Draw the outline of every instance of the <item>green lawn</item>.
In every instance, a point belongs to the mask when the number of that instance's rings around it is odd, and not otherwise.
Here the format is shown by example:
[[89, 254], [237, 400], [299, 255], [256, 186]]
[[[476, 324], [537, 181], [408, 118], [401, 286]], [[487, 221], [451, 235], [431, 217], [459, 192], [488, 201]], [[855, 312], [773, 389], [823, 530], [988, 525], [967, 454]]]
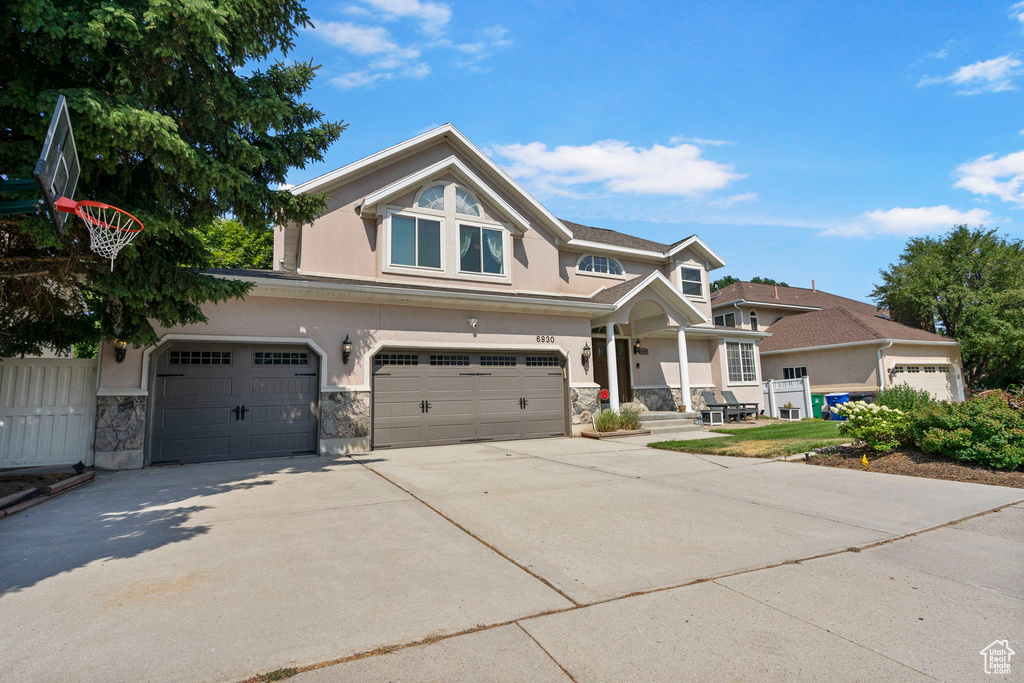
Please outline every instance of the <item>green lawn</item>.
[[713, 438], [684, 441], [666, 441], [651, 443], [649, 447], [686, 452], [748, 457], [775, 457], [805, 452], [816, 448], [849, 442], [850, 438], [840, 436], [838, 432], [838, 422], [816, 420], [796, 422], [779, 422], [760, 427], [741, 429], [718, 428], [711, 431], [733, 435], [725, 438]]

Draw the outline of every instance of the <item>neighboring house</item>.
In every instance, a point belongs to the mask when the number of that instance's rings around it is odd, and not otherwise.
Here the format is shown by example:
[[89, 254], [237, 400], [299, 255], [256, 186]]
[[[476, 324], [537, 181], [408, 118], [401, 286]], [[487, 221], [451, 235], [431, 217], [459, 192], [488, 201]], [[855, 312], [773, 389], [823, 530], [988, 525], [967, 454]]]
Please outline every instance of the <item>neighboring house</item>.
[[633, 399], [656, 411], [697, 406], [700, 389], [729, 389], [742, 401], [761, 401], [761, 375], [756, 344], [766, 333], [712, 325], [708, 273], [725, 263], [696, 235], [668, 244], [559, 220], [451, 125], [446, 125], [293, 188], [294, 193], [326, 193], [328, 210], [309, 225], [286, 225], [276, 229], [273, 271], [220, 270], [216, 276], [254, 283], [248, 298], [205, 307], [209, 323], [158, 330], [162, 343], [147, 349], [130, 349], [119, 363], [109, 342], [102, 348], [95, 462], [106, 467], [319, 453], [364, 452], [373, 449], [567, 435], [589, 426], [601, 389], [609, 389], [611, 407]]
[[764, 379], [786, 380], [809, 376], [813, 392], [870, 392], [904, 383], [927, 390], [941, 400], [963, 400], [964, 394], [959, 346], [950, 338], [900, 324], [889, 319], [888, 312], [873, 305], [820, 291], [813, 284], [811, 289], [737, 282], [715, 292], [712, 299], [713, 318], [716, 324], [748, 330], [768, 331], [772, 335], [759, 346]]

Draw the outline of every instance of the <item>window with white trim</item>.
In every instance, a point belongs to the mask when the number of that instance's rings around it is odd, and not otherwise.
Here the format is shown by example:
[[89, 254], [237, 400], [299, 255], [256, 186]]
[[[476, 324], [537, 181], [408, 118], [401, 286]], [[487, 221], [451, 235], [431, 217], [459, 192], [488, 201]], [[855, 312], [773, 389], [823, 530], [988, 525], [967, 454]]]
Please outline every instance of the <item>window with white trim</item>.
[[577, 269], [581, 272], [596, 273], [614, 275], [618, 276], [624, 274], [621, 265], [614, 259], [606, 257], [591, 255], [587, 255], [580, 260]]
[[726, 314], [721, 314], [714, 316], [714, 324], [717, 326], [732, 327], [736, 327], [736, 313], [728, 313]]
[[424, 190], [421, 194], [417, 203], [418, 207], [439, 211], [444, 211], [445, 203], [444, 204], [445, 185], [435, 185]]
[[503, 231], [498, 229], [490, 229], [477, 226], [465, 225], [460, 225], [459, 243], [460, 272], [502, 275], [505, 271], [504, 262], [504, 246]]
[[748, 314], [749, 325], [752, 331], [759, 331], [759, 322], [758, 317], [756, 312], [752, 311]]
[[730, 383], [745, 382], [756, 382], [756, 371], [754, 355], [754, 344], [750, 342], [726, 342], [726, 348], [728, 379]]
[[390, 257], [391, 265], [420, 267], [435, 269], [441, 269], [441, 221], [432, 219], [405, 216], [396, 214], [390, 217], [391, 224]]
[[782, 370], [784, 380], [799, 379], [807, 376], [807, 370], [806, 366], [794, 366], [790, 367], [783, 367]]
[[703, 297], [703, 284], [702, 271], [697, 268], [682, 267], [680, 270], [681, 276], [682, 291], [686, 296]]
[[477, 201], [470, 193], [463, 189], [457, 187], [455, 191], [455, 210], [457, 214], [473, 216], [481, 216], [481, 210]]

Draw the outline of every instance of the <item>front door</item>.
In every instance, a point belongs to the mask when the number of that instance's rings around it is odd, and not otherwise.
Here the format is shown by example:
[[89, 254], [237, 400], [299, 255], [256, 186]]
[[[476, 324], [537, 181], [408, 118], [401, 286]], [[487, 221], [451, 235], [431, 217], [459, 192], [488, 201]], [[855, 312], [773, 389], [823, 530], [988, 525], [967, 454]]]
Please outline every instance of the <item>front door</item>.
[[[632, 399], [632, 392], [629, 369], [630, 358], [628, 340], [624, 339], [616, 339], [616, 361], [618, 380], [619, 399], [620, 403], [629, 403]], [[592, 339], [595, 382], [603, 389], [608, 389], [608, 367], [606, 351], [606, 338], [601, 338]]]

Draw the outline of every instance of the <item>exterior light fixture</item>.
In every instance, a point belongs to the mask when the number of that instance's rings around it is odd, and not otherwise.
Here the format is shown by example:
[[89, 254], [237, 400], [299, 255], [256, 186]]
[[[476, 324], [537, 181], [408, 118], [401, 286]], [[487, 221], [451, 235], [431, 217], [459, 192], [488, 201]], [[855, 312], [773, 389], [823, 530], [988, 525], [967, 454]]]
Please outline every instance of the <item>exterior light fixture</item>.
[[633, 346], [633, 351], [634, 355], [639, 355], [641, 348], [641, 341], [638, 337], [635, 342]]
[[470, 326], [471, 328], [475, 329], [477, 326], [479, 321], [475, 318], [469, 317], [471, 318], [467, 318], [467, 322]]
[[581, 358], [584, 365], [588, 363], [591, 357], [591, 352], [592, 354], [591, 348], [587, 342], [582, 351]]
[[347, 333], [346, 336], [342, 343], [342, 350], [343, 364], [347, 364], [350, 358], [352, 347], [352, 343]]
[[117, 363], [121, 363], [125, 360], [128, 343], [125, 341], [120, 339], [116, 339], [113, 344], [115, 355], [115, 360]]

